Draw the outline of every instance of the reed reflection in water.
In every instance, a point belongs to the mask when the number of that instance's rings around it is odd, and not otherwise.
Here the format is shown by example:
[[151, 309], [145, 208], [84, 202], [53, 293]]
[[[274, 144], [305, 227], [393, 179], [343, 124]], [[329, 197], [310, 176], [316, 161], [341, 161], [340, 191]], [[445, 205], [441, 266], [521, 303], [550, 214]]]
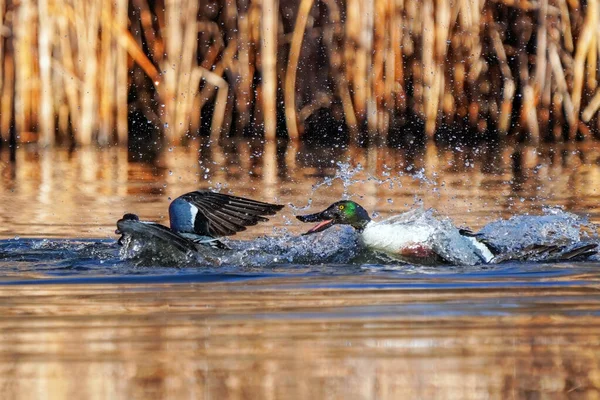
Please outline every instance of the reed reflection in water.
[[[598, 264], [592, 263], [482, 267], [476, 270], [460, 267], [386, 270], [380, 266], [330, 266], [321, 273], [286, 272], [285, 267], [240, 275], [220, 271], [193, 283], [177, 268], [169, 273], [185, 283], [173, 284], [160, 276], [165, 270], [127, 268], [128, 278], [145, 277], [136, 284], [104, 284], [92, 275], [101, 262], [88, 255], [83, 261], [92, 266], [82, 274], [62, 264], [60, 270], [28, 268], [40, 262], [39, 251], [21, 261], [30, 277], [17, 268], [0, 276], [0, 392], [3, 398], [124, 398], [282, 399], [515, 398], [597, 398], [600, 394], [600, 308]], [[449, 148], [429, 146], [409, 151], [383, 148], [337, 148], [329, 150], [241, 141], [210, 145], [194, 141], [190, 147], [167, 148], [151, 162], [132, 161], [141, 158], [122, 149], [61, 151], [20, 147], [12, 163], [9, 154], [0, 153], [0, 236], [77, 237], [115, 237], [115, 221], [125, 212], [135, 212], [145, 219], [165, 221], [169, 199], [191, 190], [208, 187], [303, 208], [318, 209], [346, 195], [384, 216], [401, 212], [422, 203], [474, 229], [490, 220], [526, 212], [540, 212], [544, 205], [562, 205], [569, 211], [588, 213], [593, 222], [600, 222], [597, 190], [600, 177], [600, 147], [588, 144], [549, 148], [491, 146]], [[294, 208], [288, 208], [269, 223], [254, 227], [239, 238], [302, 232], [305, 228], [293, 220]], [[120, 279], [124, 271], [97, 269]], [[50, 280], [70, 276], [70, 285]]]
[[[525, 278], [525, 288], [469, 289], [465, 279], [454, 278], [458, 291], [447, 288], [419, 289], [420, 279], [403, 279], [404, 286], [394, 288], [394, 282], [370, 280], [371, 289], [316, 288], [332, 283], [325, 278], [298, 278], [267, 282], [175, 285], [121, 285], [2, 287], [0, 291], [5, 311], [0, 326], [0, 390], [6, 399], [111, 398], [144, 399], [149, 398], [260, 399], [317, 398], [364, 399], [433, 398], [494, 399], [555, 397], [596, 398], [600, 390], [600, 331], [597, 289], [587, 284], [562, 289], [539, 286], [534, 278]], [[364, 284], [362, 277], [335, 280], [334, 286]]]
[[[431, 145], [410, 150], [383, 148], [321, 148], [297, 147], [286, 142], [263, 144], [259, 141], [235, 141], [213, 144], [194, 141], [190, 146], [165, 148], [152, 162], [133, 161], [139, 156], [118, 148], [103, 150], [83, 148], [74, 151], [22, 148], [15, 153], [15, 162], [10, 161], [8, 153], [1, 153], [0, 194], [0, 236], [77, 237], [113, 237], [114, 223], [126, 212], [135, 212], [144, 218], [164, 221], [170, 199], [188, 191], [208, 188], [290, 205], [294, 208], [323, 207], [342, 197], [350, 197], [370, 210], [385, 216], [405, 211], [422, 203], [452, 217], [455, 223], [477, 228], [492, 220], [525, 212], [540, 212], [543, 206], [563, 206], [569, 211], [589, 214], [597, 221], [600, 175], [600, 146], [589, 143], [585, 144], [545, 147], [517, 147], [492, 145], [470, 148], [462, 145], [451, 149]], [[269, 224], [254, 227], [251, 232], [242, 234], [240, 239], [270, 233], [273, 226], [299, 233], [303, 229], [293, 220], [294, 209], [287, 208]]]

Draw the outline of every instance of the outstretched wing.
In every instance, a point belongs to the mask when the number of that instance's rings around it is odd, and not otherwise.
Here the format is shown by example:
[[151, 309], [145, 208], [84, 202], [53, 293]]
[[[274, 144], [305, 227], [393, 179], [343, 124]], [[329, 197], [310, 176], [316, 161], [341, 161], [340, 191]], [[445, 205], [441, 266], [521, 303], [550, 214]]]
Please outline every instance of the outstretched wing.
[[198, 210], [195, 217], [194, 226], [194, 230], [196, 234], [216, 237], [233, 235], [240, 231], [244, 231], [246, 227], [255, 225], [259, 222], [269, 221], [264, 215], [274, 215], [278, 211], [282, 209], [283, 205], [271, 204], [235, 196], [207, 191], [195, 191], [180, 196], [179, 199], [183, 199]]

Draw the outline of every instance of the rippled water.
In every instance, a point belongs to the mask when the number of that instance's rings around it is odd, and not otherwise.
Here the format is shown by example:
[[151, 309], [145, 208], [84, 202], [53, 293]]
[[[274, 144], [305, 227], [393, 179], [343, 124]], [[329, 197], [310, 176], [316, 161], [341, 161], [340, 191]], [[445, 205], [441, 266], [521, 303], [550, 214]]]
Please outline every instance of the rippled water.
[[[306, 227], [294, 219], [294, 214], [317, 211], [343, 196], [351, 198], [382, 218], [424, 205], [451, 217], [456, 225], [478, 229], [492, 221], [523, 213], [541, 214], [544, 206], [563, 206], [566, 211], [587, 216], [592, 223], [600, 223], [598, 196], [600, 148], [588, 144], [555, 149], [509, 148], [461, 148], [456, 152], [431, 147], [415, 152], [385, 149], [320, 151], [300, 148], [285, 152], [244, 143], [198, 150], [193, 146], [166, 150], [154, 164], [130, 162], [126, 151], [80, 149], [73, 153], [20, 148], [13, 165], [6, 154], [0, 154], [0, 236], [0, 307], [0, 391], [4, 398], [323, 398], [523, 398], [556, 397], [593, 398], [600, 395], [600, 285], [599, 262], [422, 267], [363, 260], [301, 263], [297, 260], [246, 264], [167, 266], [121, 259], [114, 232], [116, 220], [126, 212], [135, 212], [144, 219], [166, 223], [169, 200], [192, 189], [209, 188], [288, 205], [276, 218], [236, 236], [236, 240], [271, 243], [269, 237], [289, 237], [291, 244]], [[268, 163], [258, 156], [262, 150], [278, 161]], [[321, 240], [336, 240], [334, 230]]]

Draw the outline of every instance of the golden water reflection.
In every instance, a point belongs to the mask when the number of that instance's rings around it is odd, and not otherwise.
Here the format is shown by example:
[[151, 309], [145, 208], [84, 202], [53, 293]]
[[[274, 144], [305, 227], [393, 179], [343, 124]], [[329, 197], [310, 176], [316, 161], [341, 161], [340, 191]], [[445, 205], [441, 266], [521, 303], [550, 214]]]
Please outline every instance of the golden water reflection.
[[[293, 398], [372, 399], [429, 398], [495, 399], [552, 397], [595, 398], [600, 394], [600, 319], [596, 316], [566, 316], [575, 312], [599, 308], [597, 289], [585, 287], [551, 291], [545, 289], [473, 291], [301, 289], [307, 278], [288, 279], [277, 283], [285, 289], [276, 289], [258, 284], [118, 285], [27, 287], [5, 287], [0, 290], [4, 308], [0, 337], [0, 389], [5, 399], [116, 398], [130, 399], [169, 398], [235, 399], [256, 398], [284, 399]], [[423, 310], [454, 302], [457, 310], [482, 304], [489, 310], [476, 315], [424, 315]], [[488, 305], [493, 297], [508, 302], [518, 296], [524, 309], [506, 312]], [[555, 306], [556, 296], [565, 302]]]
[[[165, 221], [169, 200], [188, 191], [207, 188], [217, 188], [240, 195], [306, 208], [311, 198], [313, 208], [323, 207], [347, 194], [371, 211], [376, 211], [384, 216], [405, 211], [421, 203], [453, 218], [456, 224], [477, 228], [492, 220], [524, 212], [540, 212], [543, 205], [557, 205], [576, 213], [588, 214], [596, 221], [600, 220], [598, 209], [600, 178], [600, 146], [588, 143], [549, 147], [490, 146], [475, 148], [458, 147], [459, 151], [429, 146], [419, 150], [376, 148], [324, 149], [298, 148], [284, 144], [267, 146], [241, 141], [223, 145], [201, 146], [194, 142], [190, 146], [167, 148], [154, 163], [131, 162], [125, 149], [104, 149], [82, 148], [75, 151], [26, 148], [17, 150], [15, 163], [10, 162], [6, 153], [0, 153], [0, 205], [0, 237], [25, 236], [48, 237], [113, 237], [115, 222], [124, 212], [134, 212], [149, 220]], [[294, 210], [287, 208], [269, 224], [254, 228], [240, 238], [249, 238], [259, 234], [272, 234], [272, 227], [285, 227], [295, 234], [305, 228], [294, 222]], [[331, 185], [322, 183], [339, 171], [338, 163], [347, 163], [355, 173], [351, 181], [333, 180]]]
[[[7, 399], [69, 398], [128, 399], [169, 398], [226, 399], [267, 399], [600, 398], [600, 316], [599, 275], [550, 277], [531, 273], [525, 287], [507, 277], [502, 286], [437, 287], [444, 279], [434, 275], [405, 281], [415, 288], [369, 288], [374, 276], [282, 278], [228, 283], [105, 285], [100, 284], [0, 286], [0, 394]], [[563, 148], [489, 147], [451, 151], [431, 146], [411, 152], [378, 148], [318, 150], [306, 148], [262, 148], [260, 144], [240, 142], [211, 147], [198, 145], [166, 149], [154, 163], [133, 162], [124, 149], [41, 150], [27, 147], [18, 150], [13, 164], [6, 153], [0, 153], [0, 237], [21, 236], [74, 238], [89, 237], [114, 237], [115, 222], [124, 212], [136, 212], [145, 219], [165, 221], [169, 200], [187, 191], [211, 187], [258, 199], [303, 207], [319, 209], [347, 194], [383, 216], [405, 211], [420, 202], [452, 217], [457, 224], [477, 228], [491, 220], [524, 212], [540, 212], [544, 205], [560, 205], [573, 212], [589, 214], [593, 222], [599, 222], [600, 147], [592, 144], [570, 144]], [[292, 217], [296, 211], [288, 207], [270, 222], [252, 228], [240, 236], [243, 240], [284, 228], [296, 234], [306, 229]], [[322, 183], [335, 175], [339, 161], [352, 169], [363, 166], [349, 181], [335, 180], [329, 185]]]

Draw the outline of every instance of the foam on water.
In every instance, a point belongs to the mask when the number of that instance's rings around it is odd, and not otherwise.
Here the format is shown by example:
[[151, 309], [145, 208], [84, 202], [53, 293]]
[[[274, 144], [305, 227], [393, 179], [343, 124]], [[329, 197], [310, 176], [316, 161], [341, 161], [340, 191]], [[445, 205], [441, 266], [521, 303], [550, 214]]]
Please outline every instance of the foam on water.
[[[214, 267], [253, 268], [271, 268], [286, 264], [299, 264], [310, 266], [333, 264], [360, 265], [373, 262], [383, 265], [398, 265], [408, 261], [367, 249], [364, 244], [396, 255], [399, 242], [412, 244], [415, 240], [430, 248], [446, 262], [456, 265], [471, 266], [484, 263], [492, 259], [483, 255], [481, 249], [473, 245], [473, 239], [462, 235], [449, 218], [438, 215], [433, 209], [418, 208], [409, 212], [370, 224], [362, 236], [349, 226], [337, 226], [320, 233], [306, 236], [296, 236], [282, 230], [277, 235], [246, 241], [222, 239], [232, 250], [222, 250], [200, 245], [194, 251], [158, 239], [127, 234], [121, 241], [120, 258], [138, 266]], [[497, 263], [511, 260], [552, 261], [559, 259], [559, 255], [585, 243], [598, 243], [596, 227], [577, 215], [553, 209], [540, 216], [517, 216], [507, 220], [495, 221], [485, 226], [477, 236], [499, 253]], [[553, 253], [527, 250], [534, 246], [553, 246]], [[554, 251], [554, 246], [564, 247], [564, 251]], [[423, 264], [431, 264], [432, 260], [423, 260]], [[410, 258], [411, 263], [420, 262]]]
[[[283, 264], [321, 265], [329, 263], [353, 264], [371, 261], [385, 265], [399, 264], [399, 260], [363, 248], [358, 234], [348, 227], [338, 227], [329, 229], [317, 235], [295, 236], [284, 230], [278, 230], [270, 237], [261, 237], [248, 242], [223, 239], [233, 251], [222, 251], [199, 246], [197, 250], [180, 249], [163, 242], [133, 237], [126, 238], [120, 251], [120, 258], [139, 265], [202, 266], [216, 267], [225, 266], [237, 266], [241, 268], [270, 267]], [[503, 261], [533, 245], [574, 247], [582, 242], [595, 242], [597, 238], [596, 227], [583, 218], [559, 209], [546, 209], [541, 216], [522, 215], [490, 223], [481, 230], [477, 237], [486, 241], [496, 253], [510, 256], [498, 258]], [[416, 230], [427, 233], [423, 243], [449, 263], [457, 265], [475, 265], [491, 258], [473, 244], [473, 240], [465, 238], [450, 220], [432, 209], [424, 210], [420, 199], [415, 198], [416, 209], [376, 223], [380, 230], [390, 230], [389, 234], [377, 233], [377, 240], [388, 241], [400, 240], [396, 236], [411, 236]], [[375, 181], [379, 185], [402, 186], [400, 179], [407, 175], [434, 190], [438, 185], [435, 174], [429, 179], [423, 169], [414, 171], [411, 167], [394, 177], [388, 167], [384, 169], [381, 177], [366, 173], [361, 164], [354, 165], [349, 162], [337, 162], [335, 173], [314, 185], [305, 206], [288, 205], [294, 212], [307, 211], [321, 188], [327, 188], [339, 181], [343, 187], [343, 198], [361, 197], [352, 193], [351, 186]], [[287, 219], [286, 225], [296, 223]]]
[[585, 218], [558, 208], [544, 208], [544, 214], [539, 216], [527, 215], [514, 216], [507, 220], [498, 220], [488, 224], [478, 233], [489, 243], [501, 253], [516, 252], [533, 245], [560, 245], [567, 246], [583, 242], [598, 242], [598, 226], [590, 222]]
[[184, 251], [163, 241], [125, 235], [120, 252], [120, 257], [125, 260], [130, 260], [137, 265], [150, 265], [197, 266], [216, 267], [230, 265], [242, 268], [253, 267], [267, 267], [282, 264], [298, 264], [319, 265], [327, 263], [348, 263], [359, 254], [358, 236], [351, 227], [340, 227], [330, 230], [322, 235], [300, 236], [285, 234], [275, 237], [260, 237], [251, 241], [244, 241], [225, 239], [221, 240], [232, 250], [220, 250], [201, 245], [197, 247], [197, 251]]
[[[332, 271], [336, 269], [358, 268], [362, 270], [393, 269], [408, 270], [406, 265], [388, 255], [369, 251], [362, 246], [358, 233], [348, 226], [337, 226], [315, 235], [297, 236], [279, 228], [272, 236], [246, 241], [222, 239], [233, 250], [221, 250], [199, 246], [194, 250], [184, 249], [161, 242], [133, 236], [125, 237], [120, 247], [113, 241], [57, 240], [42, 240], [24, 239], [0, 241], [0, 265], [7, 271], [27, 271], [60, 273], [74, 270], [116, 273], [137, 273], [148, 266], [154, 270], [178, 268], [233, 272], [256, 271], [285, 271], [300, 268], [314, 272]], [[552, 245], [573, 246], [583, 242], [598, 242], [597, 227], [580, 216], [556, 208], [545, 210], [542, 216], [523, 215], [489, 223], [478, 233], [497, 250], [503, 253], [518, 252], [532, 245]], [[421, 225], [424, 230], [433, 232], [427, 239], [427, 244], [446, 260], [466, 268], [480, 262], [479, 258], [474, 259], [474, 253], [450, 219], [438, 214], [435, 210], [418, 208], [380, 222], [381, 225], [406, 224]], [[342, 182], [344, 198], [361, 197], [353, 193], [353, 186], [371, 182], [392, 187], [402, 186], [400, 178], [408, 176], [433, 189], [437, 186], [435, 174], [428, 178], [424, 170], [400, 172], [395, 177], [385, 165], [381, 177], [366, 173], [361, 165], [338, 162], [335, 174], [314, 185], [305, 207], [290, 206], [295, 211], [305, 210], [311, 206], [313, 196], [317, 196], [319, 189], [329, 187], [336, 182]], [[222, 190], [228, 186], [216, 184], [216, 190]]]

